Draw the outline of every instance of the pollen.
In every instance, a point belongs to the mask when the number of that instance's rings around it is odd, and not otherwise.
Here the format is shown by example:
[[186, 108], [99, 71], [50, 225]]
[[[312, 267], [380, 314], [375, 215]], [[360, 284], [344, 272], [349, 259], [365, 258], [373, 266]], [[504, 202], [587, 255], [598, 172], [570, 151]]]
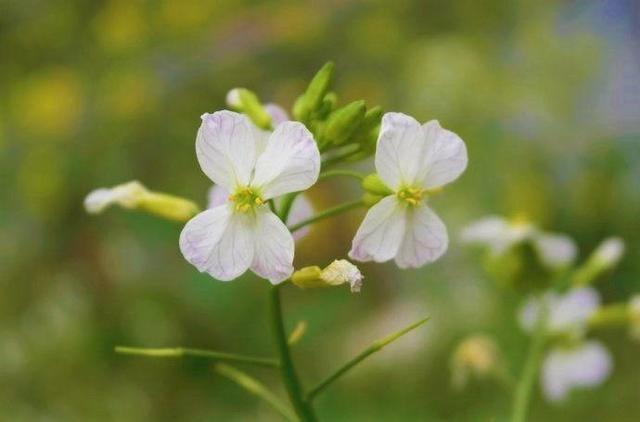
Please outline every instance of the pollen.
[[229, 196], [229, 200], [235, 203], [235, 210], [239, 212], [245, 213], [251, 211], [256, 207], [265, 204], [265, 202], [261, 197], [259, 192], [253, 188], [249, 187], [241, 187], [236, 190], [233, 194]]
[[397, 192], [397, 196], [402, 200], [412, 206], [417, 206], [421, 202], [425, 195], [425, 191], [421, 188], [413, 187], [406, 187], [401, 189]]

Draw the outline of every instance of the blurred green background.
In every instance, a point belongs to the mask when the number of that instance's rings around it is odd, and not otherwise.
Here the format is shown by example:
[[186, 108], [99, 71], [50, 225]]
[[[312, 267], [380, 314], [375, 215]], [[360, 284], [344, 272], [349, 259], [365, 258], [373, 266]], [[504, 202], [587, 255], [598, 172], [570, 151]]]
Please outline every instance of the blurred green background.
[[[512, 318], [521, 297], [498, 289], [481, 269], [479, 257], [456, 239], [462, 226], [483, 215], [525, 213], [544, 228], [568, 233], [578, 241], [584, 258], [605, 235], [623, 236], [629, 251], [618, 270], [598, 286], [607, 302], [623, 300], [640, 288], [640, 7], [635, 0], [579, 1], [317, 1], [313, 2], [202, 0], [160, 1], [0, 0], [0, 421], [278, 420], [269, 408], [213, 372], [207, 362], [134, 358], [113, 354], [116, 343], [156, 347], [180, 345], [265, 355], [273, 352], [267, 317], [267, 284], [249, 275], [233, 283], [220, 283], [200, 274], [180, 256], [177, 239], [182, 226], [145, 215], [112, 210], [97, 218], [84, 213], [81, 201], [91, 189], [137, 179], [152, 189], [183, 195], [204, 204], [209, 182], [196, 164], [194, 142], [200, 114], [223, 108], [227, 90], [242, 85], [288, 108], [316, 70], [328, 59], [337, 62], [336, 88], [343, 101], [359, 99], [413, 115], [421, 121], [436, 118], [460, 135], [468, 145], [471, 163], [465, 175], [432, 203], [447, 225], [452, 241], [446, 257], [418, 271], [398, 271], [393, 264], [362, 266], [366, 279], [362, 294], [352, 296], [346, 288], [314, 291], [285, 290], [284, 303], [289, 326], [305, 319], [310, 328], [294, 352], [306, 385], [314, 383], [373, 340], [426, 314], [433, 316], [426, 327], [402, 339], [352, 372], [316, 401], [320, 418], [333, 421], [412, 420], [502, 420], [509, 410], [511, 392], [494, 382], [473, 383], [463, 392], [452, 391], [448, 362], [458, 340], [477, 331], [493, 334], [513, 372], [520, 369], [528, 342]], [[561, 405], [546, 404], [536, 388], [531, 420], [583, 420], [636, 421], [640, 412], [640, 346], [629, 341], [624, 330], [597, 333], [614, 353], [615, 373], [600, 389], [579, 392]], [[345, 255], [362, 213], [356, 212], [318, 226], [297, 248], [296, 266], [323, 264]], [[361, 193], [350, 181], [324, 182], [311, 191], [317, 210]], [[278, 380], [269, 370], [256, 369], [255, 375], [282, 393]], [[359, 167], [373, 170], [371, 161]]]

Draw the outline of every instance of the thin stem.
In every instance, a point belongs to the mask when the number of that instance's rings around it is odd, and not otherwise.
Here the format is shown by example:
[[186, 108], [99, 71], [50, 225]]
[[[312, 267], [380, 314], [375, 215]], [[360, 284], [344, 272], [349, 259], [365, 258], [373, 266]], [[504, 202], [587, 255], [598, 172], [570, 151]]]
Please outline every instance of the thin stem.
[[365, 205], [361, 200], [354, 200], [356, 201], [347, 202], [329, 209], [324, 210], [309, 218], [289, 227], [290, 232], [294, 232], [308, 225], [312, 224], [316, 222], [333, 216], [338, 215], [347, 211]]
[[297, 421], [298, 419], [289, 407], [277, 397], [268, 390], [261, 382], [247, 374], [229, 365], [219, 363], [214, 366], [214, 371], [234, 382], [252, 394], [262, 399], [287, 420], [290, 421]]
[[543, 300], [540, 300], [541, 305], [535, 331], [531, 342], [523, 371], [516, 387], [513, 404], [511, 422], [525, 422], [527, 417], [527, 413], [531, 399], [533, 388], [545, 347], [547, 331], [546, 327], [547, 323], [547, 310]]
[[198, 349], [193, 349], [180, 347], [172, 348], [142, 348], [123, 346], [115, 346], [115, 352], [120, 354], [160, 358], [170, 358], [193, 357], [203, 358], [236, 362], [268, 367], [279, 367], [279, 362], [275, 359], [247, 356], [222, 352], [213, 351]]
[[359, 363], [372, 354], [379, 351], [386, 346], [404, 335], [417, 328], [429, 320], [429, 316], [409, 325], [386, 337], [376, 341], [363, 351], [340, 368], [327, 378], [321, 382], [315, 387], [308, 392], [307, 396], [308, 400], [312, 400], [317, 395]]
[[317, 420], [314, 411], [310, 404], [305, 398], [291, 357], [283, 320], [281, 305], [279, 286], [275, 286], [271, 289], [272, 323], [272, 327], [281, 364], [281, 374], [290, 400], [298, 417], [305, 422], [312, 422]]
[[341, 176], [350, 177], [360, 180], [360, 181], [364, 179], [364, 175], [355, 171], [340, 169], [330, 170], [321, 173], [318, 180], [324, 180], [331, 177]]

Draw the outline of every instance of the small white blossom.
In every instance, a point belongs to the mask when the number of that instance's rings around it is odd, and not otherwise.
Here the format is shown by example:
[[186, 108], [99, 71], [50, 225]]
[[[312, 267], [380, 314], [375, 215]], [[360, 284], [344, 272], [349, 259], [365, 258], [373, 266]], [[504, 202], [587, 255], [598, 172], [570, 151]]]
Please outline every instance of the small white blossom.
[[321, 272], [320, 278], [327, 283], [331, 285], [338, 285], [348, 283], [350, 286], [352, 292], [360, 292], [362, 284], [363, 276], [357, 266], [344, 259], [335, 260]]
[[603, 240], [593, 253], [593, 259], [601, 265], [607, 268], [615, 267], [624, 254], [625, 246], [623, 240], [617, 237], [613, 237]]
[[554, 333], [566, 333], [579, 332], [583, 331], [586, 326], [588, 318], [600, 307], [600, 297], [598, 293], [595, 289], [588, 287], [569, 290], [569, 291], [563, 294], [559, 294], [554, 292], [547, 292], [541, 299], [535, 298], [529, 298], [521, 308], [519, 314], [519, 323], [523, 330], [527, 332], [531, 332], [536, 328], [543, 305], [545, 307], [547, 326], [547, 330]]
[[577, 247], [571, 238], [562, 234], [542, 231], [528, 221], [520, 219], [509, 220], [499, 216], [488, 216], [469, 225], [462, 231], [461, 238], [463, 242], [486, 245], [494, 256], [498, 256], [515, 246], [524, 242], [531, 242], [542, 264], [548, 268], [553, 269], [563, 268], [573, 263], [577, 255]]
[[466, 168], [468, 159], [465, 144], [456, 134], [443, 128], [434, 120], [422, 125], [413, 118], [401, 113], [386, 113], [383, 117], [375, 157], [375, 166], [380, 179], [393, 191], [370, 209], [354, 237], [349, 255], [353, 260], [383, 262], [393, 259], [400, 268], [418, 267], [436, 260], [443, 255], [448, 246], [447, 230], [440, 218], [425, 204], [431, 192], [457, 179]]
[[196, 142], [197, 157], [203, 172], [216, 184], [232, 192], [225, 204], [202, 212], [187, 223], [180, 236], [180, 247], [185, 258], [202, 272], [206, 272], [220, 280], [227, 281], [236, 278], [248, 269], [276, 284], [287, 279], [293, 271], [294, 241], [288, 229], [269, 208], [265, 201], [292, 192], [306, 190], [316, 182], [320, 167], [320, 154], [312, 135], [303, 124], [296, 122], [286, 122], [279, 125], [269, 137], [263, 148], [257, 132], [246, 116], [226, 110], [203, 115]]
[[544, 395], [550, 401], [560, 401], [566, 398], [571, 390], [577, 388], [587, 388], [594, 387], [602, 383], [610, 375], [613, 365], [611, 355], [603, 345], [595, 341], [586, 341], [576, 346], [570, 347], [556, 347], [547, 354], [543, 363], [541, 375], [541, 384]]

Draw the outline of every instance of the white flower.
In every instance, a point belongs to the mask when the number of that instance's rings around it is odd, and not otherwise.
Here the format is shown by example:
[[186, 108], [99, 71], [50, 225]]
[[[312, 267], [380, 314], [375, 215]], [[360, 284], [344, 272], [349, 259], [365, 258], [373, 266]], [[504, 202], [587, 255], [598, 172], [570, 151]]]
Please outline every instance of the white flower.
[[[314, 211], [311, 203], [303, 193], [296, 196], [293, 202], [288, 216], [286, 222], [286, 226], [291, 226], [303, 221], [311, 217]], [[228, 190], [221, 186], [214, 185], [209, 189], [208, 196], [208, 208], [214, 208], [223, 204], [226, 203], [230, 195]], [[306, 226], [301, 229], [294, 232], [292, 237], [297, 241], [306, 236], [310, 231], [310, 227]], [[277, 207], [281, 206], [281, 197], [275, 199], [274, 202]]]
[[501, 255], [512, 247], [527, 241], [531, 242], [542, 264], [551, 269], [559, 269], [572, 264], [577, 256], [577, 248], [574, 241], [569, 237], [562, 234], [542, 231], [528, 221], [520, 219], [508, 220], [499, 216], [488, 216], [469, 225], [462, 231], [461, 238], [465, 243], [473, 243], [486, 245], [494, 256]]
[[211, 114], [204, 114], [196, 141], [196, 149], [198, 160], [203, 171], [214, 183], [227, 189], [231, 194], [227, 203], [201, 213], [188, 222], [180, 235], [180, 247], [185, 258], [202, 272], [206, 272], [220, 280], [226, 281], [234, 279], [249, 269], [275, 284], [286, 280], [293, 271], [294, 242], [291, 234], [281, 220], [271, 212], [265, 201], [292, 192], [306, 190], [316, 182], [320, 167], [320, 154], [312, 135], [303, 124], [296, 122], [281, 123], [270, 136], [263, 148], [255, 128], [244, 115], [224, 110]]
[[375, 157], [376, 170], [382, 181], [393, 191], [370, 209], [355, 236], [349, 256], [354, 260], [382, 262], [394, 259], [400, 268], [417, 267], [434, 261], [444, 254], [449, 244], [446, 228], [441, 220], [426, 204], [430, 193], [456, 179], [466, 168], [468, 159], [465, 144], [456, 134], [444, 129], [434, 120], [422, 125], [411, 117], [400, 113], [386, 113], [383, 117]]
[[355, 293], [360, 292], [362, 284], [363, 276], [357, 266], [344, 259], [335, 260], [323, 270], [320, 276], [321, 279], [328, 284], [333, 285], [338, 285], [346, 283], [350, 284], [351, 291]]
[[598, 293], [595, 289], [588, 287], [569, 290], [564, 294], [560, 294], [553, 292], [546, 293], [541, 299], [531, 298], [526, 301], [519, 313], [519, 321], [521, 328], [527, 332], [531, 332], [536, 328], [542, 305], [546, 307], [547, 330], [553, 333], [564, 333], [581, 332], [586, 326], [588, 318], [600, 307], [600, 297]]
[[624, 253], [625, 247], [623, 240], [617, 237], [610, 237], [601, 242], [592, 255], [592, 259], [604, 267], [611, 268], [618, 264]]
[[558, 347], [551, 350], [547, 355], [543, 363], [541, 375], [542, 389], [546, 398], [551, 401], [559, 401], [565, 399], [571, 389], [594, 387], [600, 384], [610, 375], [613, 365], [610, 354], [603, 345], [595, 341], [586, 341], [576, 346], [568, 348], [564, 347]]

